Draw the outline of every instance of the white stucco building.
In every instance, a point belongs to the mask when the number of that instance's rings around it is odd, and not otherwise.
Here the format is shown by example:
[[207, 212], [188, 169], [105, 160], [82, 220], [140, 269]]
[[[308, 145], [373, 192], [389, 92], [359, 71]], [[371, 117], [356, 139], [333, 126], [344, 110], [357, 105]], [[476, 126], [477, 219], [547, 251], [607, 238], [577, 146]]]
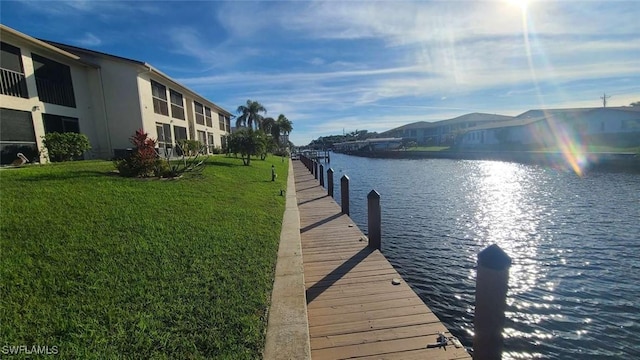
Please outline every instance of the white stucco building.
[[[155, 139], [161, 152], [172, 151], [180, 139], [195, 139], [206, 145], [208, 151], [222, 147], [225, 138], [230, 132], [230, 113], [144, 62], [48, 41], [39, 40], [0, 24], [1, 37], [0, 86], [0, 140], [1, 160], [3, 164], [11, 162], [17, 152], [22, 152], [29, 157], [36, 157], [36, 150], [42, 150], [42, 136], [49, 132], [79, 132], [88, 135], [92, 148], [84, 157], [110, 159], [116, 152], [132, 147], [129, 139], [137, 129], [142, 129]], [[41, 160], [46, 160], [45, 154], [41, 154]]]

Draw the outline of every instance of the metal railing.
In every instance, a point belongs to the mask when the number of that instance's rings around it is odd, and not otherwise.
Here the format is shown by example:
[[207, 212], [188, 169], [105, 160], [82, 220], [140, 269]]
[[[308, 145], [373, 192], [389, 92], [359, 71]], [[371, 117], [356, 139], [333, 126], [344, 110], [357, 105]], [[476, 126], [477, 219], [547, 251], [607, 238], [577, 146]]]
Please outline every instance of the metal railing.
[[6, 69], [0, 69], [0, 93], [4, 95], [12, 96], [17, 97], [28, 98], [28, 94], [25, 75], [22, 73]]

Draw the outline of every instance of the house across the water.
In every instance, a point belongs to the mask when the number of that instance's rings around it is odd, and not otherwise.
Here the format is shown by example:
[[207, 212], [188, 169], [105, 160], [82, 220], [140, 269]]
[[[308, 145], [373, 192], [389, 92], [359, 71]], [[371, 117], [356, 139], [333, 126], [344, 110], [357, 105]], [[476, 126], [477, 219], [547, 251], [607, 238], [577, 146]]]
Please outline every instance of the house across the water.
[[370, 139], [338, 143], [333, 145], [333, 151], [345, 153], [356, 151], [385, 151], [396, 150], [402, 147], [403, 142], [403, 138], [374, 138]]
[[531, 110], [524, 113], [511, 120], [481, 125], [468, 129], [457, 141], [457, 145], [463, 149], [551, 150], [560, 150], [564, 146], [579, 146], [587, 150], [591, 147], [609, 146], [619, 148], [640, 146], [640, 107], [614, 107], [612, 108], [591, 108]]

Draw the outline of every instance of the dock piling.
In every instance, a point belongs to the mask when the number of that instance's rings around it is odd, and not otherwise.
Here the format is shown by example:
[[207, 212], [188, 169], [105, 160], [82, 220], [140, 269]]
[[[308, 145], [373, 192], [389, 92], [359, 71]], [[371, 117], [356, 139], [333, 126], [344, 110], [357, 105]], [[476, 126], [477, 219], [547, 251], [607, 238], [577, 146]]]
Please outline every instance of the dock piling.
[[319, 164], [317, 160], [314, 160], [314, 167], [313, 165], [314, 170], [313, 173], [316, 180], [318, 179], [318, 164]]
[[505, 319], [506, 301], [508, 286], [509, 270], [512, 260], [498, 245], [494, 244], [481, 251], [478, 255], [478, 266], [476, 284], [476, 303], [474, 321], [474, 337], [473, 342], [474, 360], [501, 359], [503, 343], [502, 333]]
[[342, 213], [348, 215], [349, 215], [349, 178], [346, 174], [341, 177], [341, 205]]
[[334, 172], [332, 168], [329, 168], [327, 171], [327, 195], [333, 198], [334, 196], [334, 189], [333, 176]]
[[319, 167], [319, 178], [320, 186], [324, 187], [325, 183], [324, 178], [324, 168], [322, 164], [320, 164]]
[[381, 218], [380, 195], [376, 190], [371, 190], [367, 197], [368, 201], [368, 246], [371, 248], [381, 250]]

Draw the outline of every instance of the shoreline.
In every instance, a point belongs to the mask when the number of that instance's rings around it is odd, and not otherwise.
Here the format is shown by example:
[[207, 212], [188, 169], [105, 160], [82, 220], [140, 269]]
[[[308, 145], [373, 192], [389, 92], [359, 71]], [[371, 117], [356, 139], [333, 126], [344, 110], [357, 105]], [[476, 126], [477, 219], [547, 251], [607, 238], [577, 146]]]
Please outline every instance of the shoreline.
[[[397, 159], [440, 159], [463, 160], [494, 160], [555, 167], [561, 166], [565, 167], [569, 166], [562, 152], [517, 151], [349, 151], [341, 154], [363, 157], [374, 158]], [[640, 156], [634, 153], [607, 153], [603, 152], [599, 153], [591, 152], [583, 155], [579, 162], [587, 162], [586, 169], [593, 170], [620, 171], [628, 171], [636, 173], [640, 173]]]

